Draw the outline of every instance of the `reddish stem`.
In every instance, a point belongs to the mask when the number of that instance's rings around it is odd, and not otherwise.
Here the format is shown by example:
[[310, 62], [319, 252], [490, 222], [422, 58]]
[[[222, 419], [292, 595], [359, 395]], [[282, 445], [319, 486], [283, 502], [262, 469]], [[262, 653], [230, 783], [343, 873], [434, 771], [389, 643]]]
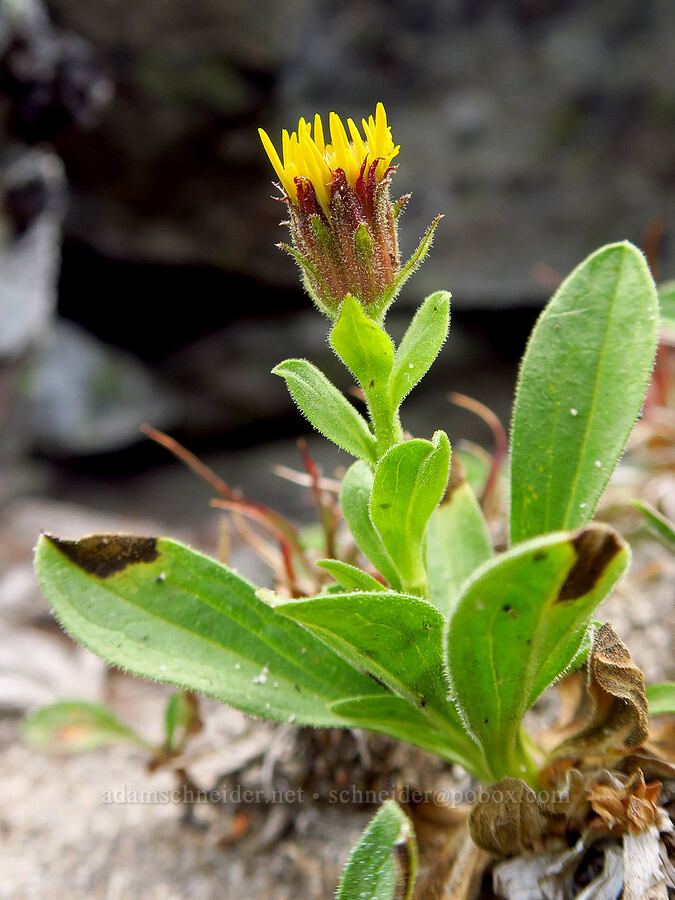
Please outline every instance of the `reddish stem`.
[[480, 401], [457, 392], [451, 392], [448, 396], [451, 402], [476, 414], [489, 426], [492, 431], [495, 447], [490, 469], [480, 501], [484, 510], [488, 509], [492, 501], [497, 484], [499, 473], [507, 452], [507, 439], [505, 430], [501, 422], [494, 412]]
[[296, 529], [279, 514], [260, 503], [248, 500], [232, 490], [228, 484], [194, 454], [170, 436], [147, 425], [143, 425], [141, 430], [152, 440], [165, 448], [199, 477], [206, 481], [220, 496], [223, 500], [213, 500], [211, 505], [237, 512], [256, 520], [274, 534], [279, 543], [290, 588], [296, 596], [301, 593], [297, 587], [296, 575], [292, 559], [294, 552], [304, 561], [304, 556], [298, 541]]
[[311, 480], [311, 489], [317, 511], [324, 533], [326, 545], [326, 553], [329, 558], [335, 558], [336, 554], [335, 543], [335, 533], [336, 521], [335, 510], [324, 498], [324, 494], [321, 488], [321, 474], [307, 447], [306, 441], [302, 438], [297, 441], [297, 445], [303, 460], [306, 471]]

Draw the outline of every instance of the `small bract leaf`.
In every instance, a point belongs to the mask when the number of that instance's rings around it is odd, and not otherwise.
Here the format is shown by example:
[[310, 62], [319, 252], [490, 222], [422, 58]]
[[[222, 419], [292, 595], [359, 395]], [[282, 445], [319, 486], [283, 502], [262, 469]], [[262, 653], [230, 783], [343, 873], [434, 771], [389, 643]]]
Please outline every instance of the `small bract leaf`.
[[366, 315], [358, 301], [348, 294], [343, 303], [339, 319], [331, 331], [330, 341], [335, 351], [357, 380], [365, 392], [385, 387], [388, 383], [393, 363], [394, 353], [392, 341], [383, 329]]
[[[74, 638], [110, 663], [141, 676], [182, 686], [218, 698], [245, 712], [267, 718], [317, 726], [345, 724], [328, 710], [328, 704], [336, 700], [383, 691], [372, 679], [354, 669], [318, 639], [259, 600], [252, 585], [219, 563], [172, 540], [98, 535], [78, 542], [43, 536], [37, 546], [36, 567], [40, 583], [60, 623]], [[128, 553], [123, 566], [114, 564], [109, 552], [109, 546], [152, 547], [142, 560]]]
[[658, 303], [654, 284], [643, 254], [628, 242], [605, 246], [588, 257], [562, 284], [536, 324], [522, 362], [512, 427], [511, 482], [511, 538], [512, 544], [548, 532], [579, 527], [591, 519], [601, 493], [610, 478], [642, 406], [655, 354], [658, 332]]
[[447, 337], [450, 319], [450, 292], [439, 291], [426, 298], [416, 313], [397, 350], [394, 357], [390, 391], [392, 408], [396, 409], [407, 395], [431, 367]]
[[98, 704], [81, 701], [63, 701], [39, 708], [27, 716], [22, 725], [22, 733], [28, 743], [53, 751], [71, 753], [84, 751], [119, 742], [129, 742], [146, 747], [151, 745], [126, 726], [107, 708]]
[[393, 560], [404, 587], [409, 592], [422, 595], [427, 591], [427, 577], [424, 563], [423, 542], [428, 521], [443, 495], [447, 483], [450, 458], [450, 444], [444, 432], [438, 431], [431, 442], [415, 439], [396, 445], [383, 456], [376, 469], [370, 505], [371, 518], [389, 555]]
[[411, 900], [417, 867], [417, 848], [412, 824], [395, 802], [390, 800], [385, 802], [379, 811], [364, 831], [359, 842], [353, 850], [343, 872], [335, 900]]
[[386, 588], [370, 574], [350, 564], [337, 560], [324, 559], [322, 560], [317, 560], [317, 565], [329, 572], [342, 587], [348, 590], [379, 591], [386, 591]]
[[375, 439], [371, 433], [365, 420], [343, 395], [326, 377], [322, 372], [305, 359], [289, 359], [276, 366], [271, 372], [285, 379], [289, 391], [299, 408], [318, 431], [334, 443], [354, 456], [374, 464], [377, 459]]
[[392, 588], [401, 589], [401, 582], [398, 573], [372, 521], [370, 513], [370, 501], [373, 485], [373, 472], [365, 462], [360, 461], [353, 464], [348, 470], [343, 480], [340, 495], [340, 505], [344, 518], [359, 549], [384, 577]]
[[442, 217], [438, 216], [427, 229], [413, 253], [399, 272], [391, 289], [388, 296], [388, 303], [391, 303], [411, 276], [420, 266], [427, 256], [432, 245], [435, 231]]

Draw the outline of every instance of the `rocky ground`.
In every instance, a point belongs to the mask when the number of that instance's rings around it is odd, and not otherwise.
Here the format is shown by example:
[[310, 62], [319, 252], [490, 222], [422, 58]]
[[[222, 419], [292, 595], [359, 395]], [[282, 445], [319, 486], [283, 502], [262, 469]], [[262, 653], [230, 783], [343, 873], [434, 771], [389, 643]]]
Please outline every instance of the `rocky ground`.
[[[3, 862], [0, 895], [4, 900], [55, 900], [65, 895], [74, 900], [149, 900], [169, 900], [222, 898], [260, 900], [327, 897], [330, 885], [335, 885], [349, 848], [370, 815], [368, 811], [308, 803], [296, 814], [293, 832], [270, 847], [256, 848], [256, 834], [240, 845], [222, 841], [230, 825], [226, 815], [221, 823], [210, 816], [202, 827], [181, 824], [181, 807], [175, 802], [162, 802], [161, 795], [175, 786], [173, 778], [167, 773], [148, 775], [139, 754], [120, 747], [59, 759], [26, 748], [17, 736], [15, 720], [3, 720], [0, 741], [3, 776], [3, 802], [0, 823]], [[270, 743], [273, 734], [231, 712], [221, 724], [226, 733], [218, 752], [225, 762], [232, 753], [232, 745], [246, 733], [260, 731]], [[128, 715], [133, 705], [149, 708], [155, 718], [159, 708], [157, 691], [144, 685], [124, 710]], [[107, 798], [126, 798], [144, 795], [148, 803]], [[275, 807], [269, 808], [269, 817], [275, 817]]]

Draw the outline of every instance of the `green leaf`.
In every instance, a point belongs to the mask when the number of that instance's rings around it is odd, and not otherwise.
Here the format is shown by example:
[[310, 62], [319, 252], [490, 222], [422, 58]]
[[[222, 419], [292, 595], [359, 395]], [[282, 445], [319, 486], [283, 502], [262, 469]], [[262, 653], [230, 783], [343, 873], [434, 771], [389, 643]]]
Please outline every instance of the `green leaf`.
[[407, 281], [423, 262], [428, 254], [433, 242], [434, 233], [442, 216], [438, 216], [427, 229], [415, 250], [400, 270], [391, 288], [386, 292], [382, 302], [376, 311], [378, 315], [383, 315]]
[[378, 580], [368, 573], [350, 564], [338, 560], [328, 559], [317, 560], [317, 565], [329, 572], [342, 587], [348, 590], [375, 591], [385, 591], [386, 589]]
[[393, 363], [394, 353], [393, 343], [384, 330], [367, 316], [358, 302], [353, 296], [347, 295], [343, 303], [340, 315], [330, 334], [330, 341], [335, 351], [357, 380], [366, 394], [387, 386]]
[[150, 748], [150, 744], [118, 720], [112, 712], [102, 705], [81, 701], [64, 701], [41, 707], [28, 715], [22, 723], [23, 738], [32, 745], [58, 752], [71, 753], [84, 751], [120, 742], [128, 742]]
[[462, 585], [479, 566], [492, 557], [493, 553], [490, 537], [482, 511], [468, 482], [464, 481], [453, 487], [451, 478], [451, 487], [445, 499], [432, 515], [427, 529], [426, 556], [432, 601], [446, 618], [450, 615], [458, 599]]
[[165, 739], [166, 747], [170, 750], [174, 748], [174, 742], [177, 736], [177, 730], [180, 734], [180, 739], [186, 736], [194, 717], [195, 709], [186, 692], [181, 690], [172, 693], [166, 704], [164, 717], [165, 723]]
[[392, 374], [390, 391], [392, 408], [397, 409], [401, 402], [431, 367], [447, 337], [450, 321], [450, 292], [439, 291], [427, 297], [417, 311], [395, 354]]
[[[648, 686], [646, 692], [649, 708], [649, 714], [653, 715], [670, 714], [675, 713], [675, 682], [667, 682]], [[366, 700], [370, 698], [362, 698]]]
[[[322, 301], [320, 296], [329, 296], [330, 294], [324, 280], [317, 269], [306, 256], [301, 253], [295, 248], [284, 243], [280, 243], [276, 246], [285, 252], [294, 259], [302, 274], [303, 283], [309, 295], [322, 313], [330, 319], [335, 319], [335, 311], [331, 309]], [[318, 288], [319, 294], [314, 287]]]
[[475, 445], [465, 446], [460, 444], [452, 449], [456, 459], [459, 458], [465, 473], [466, 479], [477, 497], [482, 496], [490, 473], [491, 465], [491, 457], [484, 451]]
[[670, 547], [675, 547], [675, 524], [649, 504], [640, 500], [634, 500], [633, 504], [644, 516], [649, 529]]
[[411, 900], [417, 867], [417, 850], [413, 826], [398, 805], [393, 800], [387, 800], [364, 831], [358, 843], [351, 853], [343, 873], [335, 900]]
[[322, 595], [314, 598], [287, 602], [276, 607], [279, 612], [302, 624], [352, 664], [364, 668], [396, 694], [405, 699], [421, 712], [427, 720], [427, 727], [444, 735], [449, 748], [467, 758], [477, 754], [462, 725], [454, 706], [449, 700], [442, 655], [443, 618], [433, 605], [419, 598], [389, 592]]
[[346, 473], [341, 486], [340, 503], [342, 513], [357, 546], [394, 589], [401, 589], [400, 577], [382, 542], [381, 538], [374, 526], [370, 514], [370, 501], [373, 485], [373, 472], [364, 462], [359, 461], [353, 464]]
[[369, 411], [372, 431], [376, 441], [376, 451], [378, 458], [390, 447], [402, 440], [403, 436], [396, 410], [392, 409], [389, 396], [389, 382], [394, 356], [393, 343], [382, 327], [368, 316], [355, 298], [348, 294], [344, 300], [339, 320], [331, 331], [330, 341], [337, 354], [350, 370], [361, 386]]
[[380, 461], [376, 469], [370, 505], [371, 518], [389, 555], [395, 563], [405, 590], [417, 594], [424, 594], [428, 591], [423, 549], [425, 529], [431, 515], [441, 499], [446, 486], [450, 461], [450, 444], [444, 432], [438, 430], [431, 441], [417, 439], [398, 444], [388, 451]]
[[276, 366], [271, 372], [285, 379], [288, 389], [299, 408], [317, 430], [338, 446], [355, 456], [374, 464], [377, 460], [375, 440], [365, 420], [349, 402], [326, 377], [323, 373], [309, 362], [302, 359], [289, 359]]
[[459, 764], [480, 779], [486, 776], [480, 766], [479, 752], [476, 746], [466, 734], [459, 731], [452, 738], [433, 728], [428, 719], [408, 701], [400, 697], [391, 695], [378, 695], [334, 702], [330, 707], [332, 712], [347, 719], [353, 727], [379, 732], [410, 743], [436, 755], [449, 762]]
[[609, 245], [593, 253], [565, 280], [537, 322], [522, 363], [512, 427], [511, 492], [511, 539], [513, 544], [542, 533], [576, 528], [588, 522], [621, 454], [644, 401], [658, 336], [658, 305], [653, 281], [642, 254], [629, 243]]
[[592, 648], [594, 634], [596, 629], [602, 626], [602, 623], [596, 619], [592, 619], [585, 632], [578, 650], [566, 670], [566, 672], [571, 672], [579, 668], [586, 663]]
[[623, 540], [608, 526], [592, 525], [574, 534], [553, 534], [526, 542], [482, 565], [465, 587], [447, 628], [447, 669], [458, 710], [470, 733], [481, 745], [495, 781], [513, 771], [522, 716], [548, 685], [562, 675], [577, 657], [587, 631], [593, 610], [607, 595], [629, 563], [630, 550]]
[[344, 724], [326, 708], [333, 700], [378, 693], [378, 684], [349, 665], [309, 633], [274, 611], [256, 597], [254, 587], [219, 563], [169, 539], [116, 535], [98, 535], [74, 542], [42, 535], [37, 546], [36, 567], [41, 586], [62, 626], [75, 639], [112, 664], [146, 678], [175, 684], [215, 697], [247, 713], [267, 718], [317, 726]]
[[447, 685], [443, 670], [442, 653], [443, 618], [433, 605], [422, 599], [389, 592], [327, 594], [283, 603], [275, 607], [278, 612], [305, 626], [354, 665], [363, 667], [397, 694], [405, 697], [417, 707], [429, 707], [443, 712], [452, 708], [447, 701]]

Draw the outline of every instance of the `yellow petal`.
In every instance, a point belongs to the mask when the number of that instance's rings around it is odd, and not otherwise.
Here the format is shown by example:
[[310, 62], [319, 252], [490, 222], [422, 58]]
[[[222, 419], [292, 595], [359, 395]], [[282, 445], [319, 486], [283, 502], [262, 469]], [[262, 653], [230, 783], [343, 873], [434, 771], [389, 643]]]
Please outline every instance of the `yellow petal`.
[[322, 121], [320, 115], [317, 113], [314, 118], [314, 141], [321, 154], [323, 155], [326, 149], [324, 137]]
[[382, 103], [378, 102], [376, 109], [376, 116], [375, 120], [376, 124], [376, 134], [378, 146], [378, 151], [383, 151], [386, 145], [388, 136], [386, 112]]
[[358, 129], [353, 120], [350, 117], [347, 122], [356, 154], [359, 159], [359, 168], [368, 154], [368, 150], [364, 142]]
[[338, 167], [343, 169], [349, 182], [354, 185], [359, 174], [361, 162], [358, 157], [355, 147], [349, 141], [342, 122], [336, 114], [332, 112], [330, 121], [331, 129], [331, 135], [335, 149], [336, 159]]
[[297, 200], [297, 192], [291, 177], [289, 178], [274, 146], [266, 132], [260, 127], [259, 135], [264, 148], [281, 183], [289, 197], [294, 200]]
[[330, 193], [327, 186], [331, 184], [332, 174], [323, 157], [313, 141], [305, 131], [301, 137], [300, 144], [305, 170], [314, 187], [318, 199], [325, 211], [328, 212]]
[[284, 166], [288, 166], [292, 162], [290, 154], [290, 140], [288, 131], [284, 128], [282, 131], [282, 150], [283, 156]]

